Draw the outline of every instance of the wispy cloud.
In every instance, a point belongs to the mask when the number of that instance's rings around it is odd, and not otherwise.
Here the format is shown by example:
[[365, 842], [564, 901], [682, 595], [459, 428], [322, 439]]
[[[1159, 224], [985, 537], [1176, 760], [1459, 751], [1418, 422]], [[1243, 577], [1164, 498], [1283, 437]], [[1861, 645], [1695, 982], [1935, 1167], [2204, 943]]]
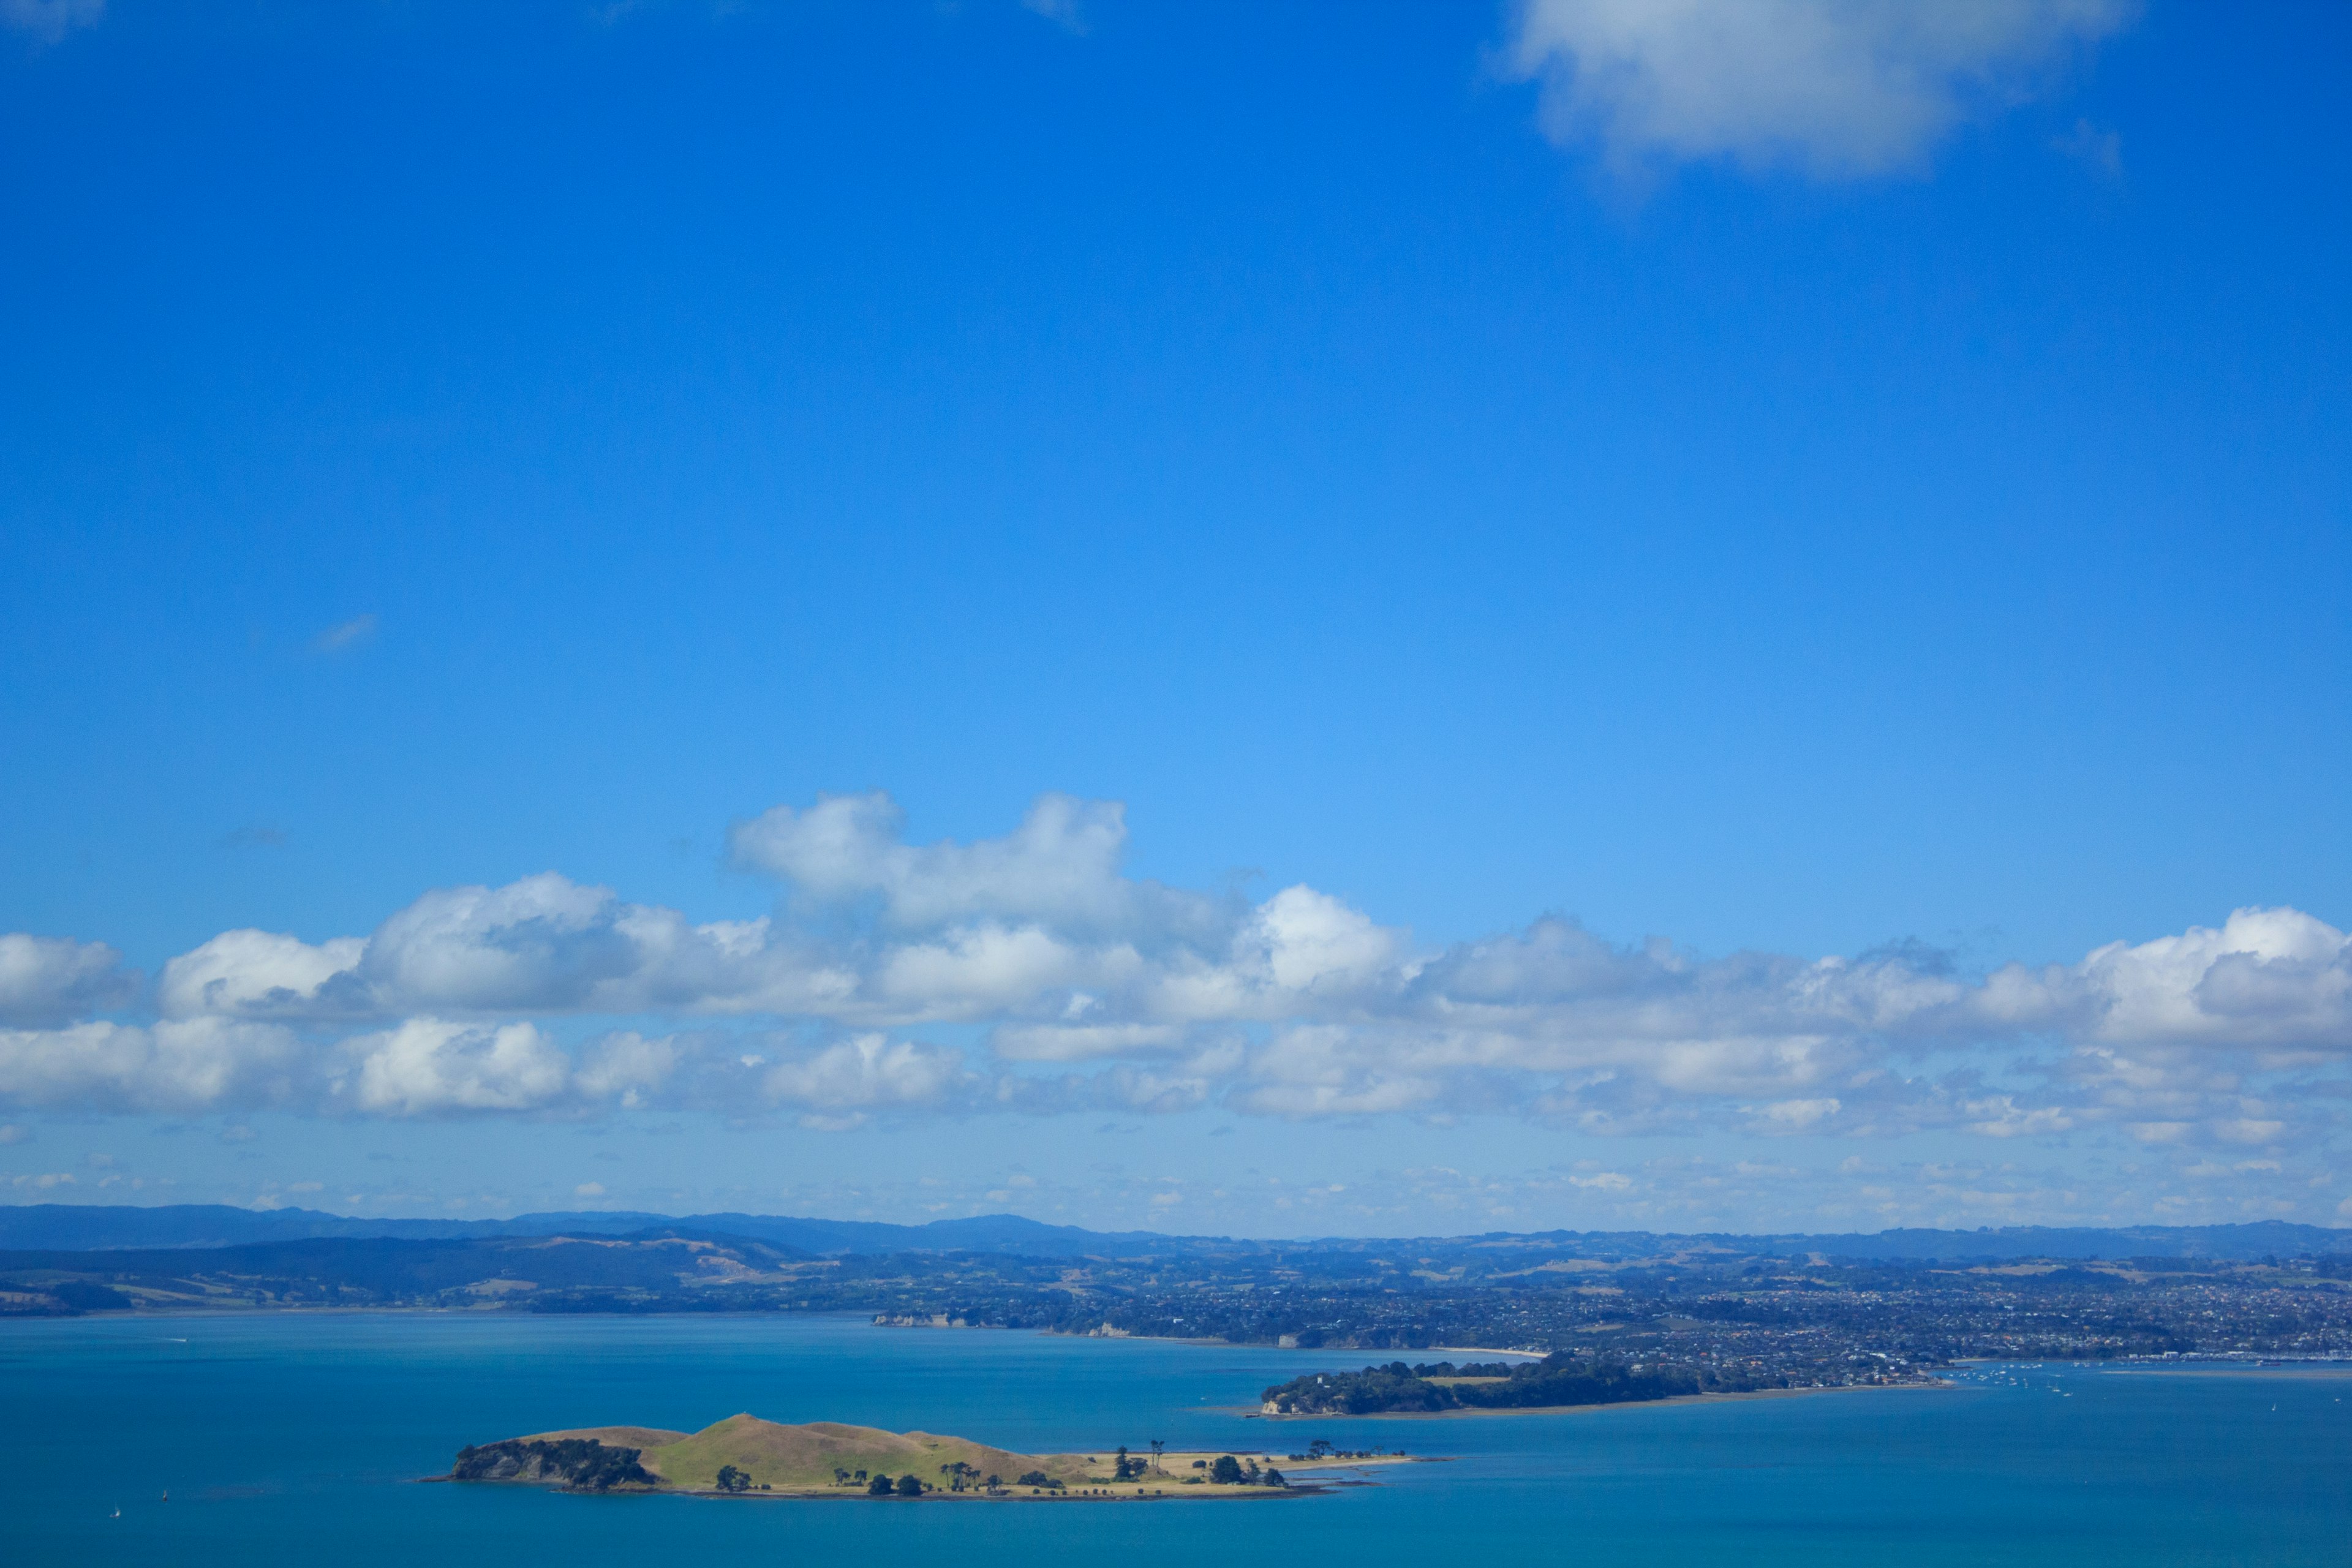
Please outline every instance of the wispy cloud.
[[1085, 34], [1087, 30], [1087, 24], [1079, 0], [1020, 0], [1023, 8], [1053, 23], [1074, 34]]
[[2131, 0], [1526, 0], [1517, 7], [1504, 60], [1509, 73], [1540, 84], [1543, 126], [1562, 145], [1593, 145], [1620, 174], [1638, 175], [1662, 164], [1720, 159], [1750, 169], [1787, 167], [1821, 179], [1864, 178], [1916, 167], [1964, 120], [2011, 107], [2045, 89], [2074, 52], [2127, 26], [2137, 14]]
[[0, 26], [28, 34], [44, 43], [57, 43], [75, 28], [95, 26], [104, 16], [106, 0], [0, 0]]
[[2115, 131], [2098, 127], [2086, 118], [2080, 119], [2067, 133], [2053, 140], [2055, 149], [2110, 180], [2120, 178], [2122, 172], [2122, 143], [2120, 134]]
[[331, 655], [346, 652], [366, 645], [375, 637], [379, 624], [378, 616], [373, 613], [364, 613], [323, 630], [313, 639], [312, 647], [318, 653]]

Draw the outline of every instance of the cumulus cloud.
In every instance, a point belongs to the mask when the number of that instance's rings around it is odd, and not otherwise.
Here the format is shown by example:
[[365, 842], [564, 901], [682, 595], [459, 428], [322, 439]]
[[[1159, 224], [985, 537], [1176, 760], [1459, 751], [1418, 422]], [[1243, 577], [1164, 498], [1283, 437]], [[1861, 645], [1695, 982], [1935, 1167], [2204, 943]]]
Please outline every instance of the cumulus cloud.
[[571, 1059], [531, 1023], [484, 1026], [425, 1017], [408, 1020], [394, 1029], [356, 1037], [345, 1046], [353, 1068], [337, 1086], [359, 1110], [377, 1114], [407, 1117], [466, 1112], [523, 1111], [544, 1110], [566, 1096], [571, 1085]]
[[[972, 843], [911, 844], [888, 797], [865, 795], [775, 809], [737, 828], [736, 858], [785, 884], [774, 915], [709, 923], [555, 875], [427, 891], [367, 934], [316, 942], [250, 929], [224, 932], [163, 966], [152, 1026], [64, 1017], [122, 985], [111, 951], [50, 938], [0, 937], [0, 995], [26, 1026], [0, 1038], [0, 1100], [94, 1109], [270, 1103], [362, 1115], [544, 1114], [666, 1106], [846, 1124], [875, 1114], [1175, 1110], [1207, 1105], [1284, 1118], [1517, 1114], [1604, 1132], [1719, 1127], [1784, 1136], [1858, 1137], [1939, 1130], [2004, 1141], [2107, 1130], [2144, 1146], [2265, 1147], [2328, 1136], [2345, 1100], [2305, 1091], [2339, 1079], [2352, 1043], [2352, 939], [2313, 914], [2243, 908], [2216, 926], [2101, 947], [2075, 962], [1961, 973], [1946, 955], [1909, 943], [1850, 957], [1694, 953], [1663, 939], [1618, 944], [1557, 917], [1478, 941], [1436, 947], [1314, 887], [1286, 886], [1254, 904], [1127, 879], [1125, 816], [1115, 805], [1043, 796], [1013, 834]], [[569, 1049], [544, 1030], [562, 1016], [675, 1027], [609, 1030]], [[908, 1036], [932, 1026], [971, 1027], [986, 1044], [975, 1056]]]
[[244, 928], [225, 932], [165, 964], [158, 988], [158, 1005], [166, 1017], [185, 1018], [207, 1015], [254, 1016], [313, 1015], [322, 1010], [321, 996], [329, 985], [354, 969], [367, 946], [361, 938], [341, 938], [313, 946], [290, 936]]
[[1128, 836], [1122, 805], [1051, 794], [1039, 796], [1013, 833], [965, 845], [949, 841], [915, 847], [903, 842], [904, 813], [887, 794], [825, 796], [805, 809], [781, 805], [733, 828], [729, 846], [737, 864], [784, 879], [810, 900], [834, 904], [872, 900], [893, 926], [920, 928], [979, 920], [1044, 921], [1068, 931], [1115, 930], [1131, 937], [1160, 926], [1198, 932], [1219, 919], [1218, 901], [1121, 876]]
[[608, 1036], [589, 1048], [575, 1076], [575, 1088], [584, 1098], [595, 1101], [611, 1101], [625, 1110], [653, 1103], [678, 1071], [689, 1053], [677, 1039], [667, 1037], [649, 1039], [634, 1030]]
[[2042, 89], [2076, 50], [2123, 29], [2137, 15], [2135, 0], [1748, 0], [1729, 5], [1703, 0], [1523, 0], [1506, 53], [1509, 71], [1542, 84], [1541, 118], [1548, 132], [1561, 143], [1596, 142], [1621, 173], [1659, 163], [1724, 159], [1749, 168], [1785, 166], [1824, 179], [1871, 176], [1916, 165], [1965, 118], [2012, 106]]
[[690, 924], [675, 910], [625, 902], [607, 890], [547, 872], [497, 889], [471, 886], [431, 891], [383, 923], [372, 936], [309, 944], [294, 937], [249, 930], [226, 932], [164, 965], [159, 1005], [170, 1017], [217, 1013], [253, 1017], [362, 1020], [415, 1013], [629, 1013], [653, 1011], [822, 1011], [845, 998], [855, 981], [812, 954], [772, 939], [767, 921]]
[[294, 1035], [284, 1028], [220, 1018], [165, 1021], [148, 1028], [96, 1020], [52, 1029], [0, 1030], [0, 1101], [22, 1106], [109, 1111], [199, 1111], [233, 1104], [268, 1104], [289, 1099], [304, 1056]]
[[2233, 912], [2220, 928], [2199, 927], [2136, 945], [2119, 942], [2098, 948], [2078, 964], [2035, 969], [2011, 964], [1995, 973], [1975, 996], [1972, 1013], [1990, 1023], [2055, 1028], [2098, 1044], [2158, 1046], [2174, 1044], [2339, 1051], [2352, 1049], [2352, 938], [2315, 917], [2293, 909], [2245, 908]]
[[779, 1064], [768, 1072], [761, 1088], [771, 1104], [804, 1109], [812, 1125], [845, 1126], [862, 1120], [870, 1112], [939, 1106], [972, 1081], [959, 1053], [905, 1041], [891, 1042], [880, 1034], [868, 1034], [841, 1042], [801, 1059]]
[[121, 971], [119, 952], [104, 944], [11, 932], [0, 935], [0, 1023], [32, 1024], [61, 1022], [127, 1003], [136, 992], [137, 981]]

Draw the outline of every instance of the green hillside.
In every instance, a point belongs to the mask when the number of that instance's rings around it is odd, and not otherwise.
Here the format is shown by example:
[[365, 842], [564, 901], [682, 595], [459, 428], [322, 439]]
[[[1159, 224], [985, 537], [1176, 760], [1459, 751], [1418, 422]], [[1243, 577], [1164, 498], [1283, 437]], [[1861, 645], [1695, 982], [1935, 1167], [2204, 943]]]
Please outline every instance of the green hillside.
[[917, 1432], [898, 1434], [877, 1428], [827, 1422], [786, 1426], [740, 1413], [691, 1435], [629, 1426], [535, 1434], [523, 1442], [596, 1439], [608, 1447], [639, 1449], [639, 1463], [667, 1485], [688, 1489], [711, 1488], [721, 1470], [729, 1467], [749, 1478], [750, 1485], [782, 1490], [832, 1489], [840, 1487], [835, 1471], [896, 1476], [913, 1474], [928, 1484], [944, 1489], [951, 1483], [941, 1468], [961, 1463], [976, 1480], [994, 1474], [1009, 1484], [1024, 1474], [1039, 1471], [1068, 1484], [1081, 1483], [1090, 1474], [1087, 1456], [1026, 1456], [961, 1438]]

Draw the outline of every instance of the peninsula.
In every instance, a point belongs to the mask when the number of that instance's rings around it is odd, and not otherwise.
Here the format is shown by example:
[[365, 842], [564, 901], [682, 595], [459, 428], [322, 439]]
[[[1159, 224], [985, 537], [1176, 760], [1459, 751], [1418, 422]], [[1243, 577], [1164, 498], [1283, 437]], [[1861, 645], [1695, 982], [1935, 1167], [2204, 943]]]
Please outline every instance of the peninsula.
[[[1270, 1417], [1381, 1415], [1433, 1415], [1469, 1410], [1534, 1410], [1685, 1399], [1709, 1394], [1748, 1394], [1824, 1386], [1749, 1368], [1633, 1363], [1570, 1352], [1555, 1352], [1538, 1361], [1512, 1363], [1394, 1363], [1364, 1367], [1360, 1373], [1334, 1372], [1306, 1374], [1264, 1391], [1260, 1413]], [[1884, 1363], [1828, 1386], [1926, 1385], [1940, 1381], [1924, 1370]]]
[[[661, 1491], [730, 1496], [1053, 1500], [1276, 1497], [1321, 1489], [1296, 1484], [1265, 1457], [1227, 1453], [1116, 1450], [1038, 1456], [1017, 1453], [958, 1437], [832, 1423], [784, 1425], [740, 1413], [694, 1434], [635, 1426], [552, 1431], [467, 1447], [457, 1456], [451, 1480], [529, 1483], [578, 1491]], [[1405, 1456], [1317, 1455], [1284, 1459], [1290, 1469], [1312, 1471], [1402, 1460]]]

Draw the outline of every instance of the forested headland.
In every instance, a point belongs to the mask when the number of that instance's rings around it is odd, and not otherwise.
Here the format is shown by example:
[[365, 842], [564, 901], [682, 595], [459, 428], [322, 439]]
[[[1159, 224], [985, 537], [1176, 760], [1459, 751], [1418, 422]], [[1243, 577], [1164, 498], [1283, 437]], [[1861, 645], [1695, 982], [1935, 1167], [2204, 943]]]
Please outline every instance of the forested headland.
[[1467, 1364], [1393, 1362], [1351, 1373], [1311, 1373], [1264, 1391], [1262, 1408], [1268, 1415], [1349, 1415], [1442, 1412], [1463, 1409], [1528, 1409], [1641, 1402], [1711, 1393], [1751, 1392], [1761, 1388], [1788, 1386], [1787, 1377], [1762, 1373], [1675, 1364], [1627, 1363], [1614, 1359], [1556, 1352], [1534, 1363]]

